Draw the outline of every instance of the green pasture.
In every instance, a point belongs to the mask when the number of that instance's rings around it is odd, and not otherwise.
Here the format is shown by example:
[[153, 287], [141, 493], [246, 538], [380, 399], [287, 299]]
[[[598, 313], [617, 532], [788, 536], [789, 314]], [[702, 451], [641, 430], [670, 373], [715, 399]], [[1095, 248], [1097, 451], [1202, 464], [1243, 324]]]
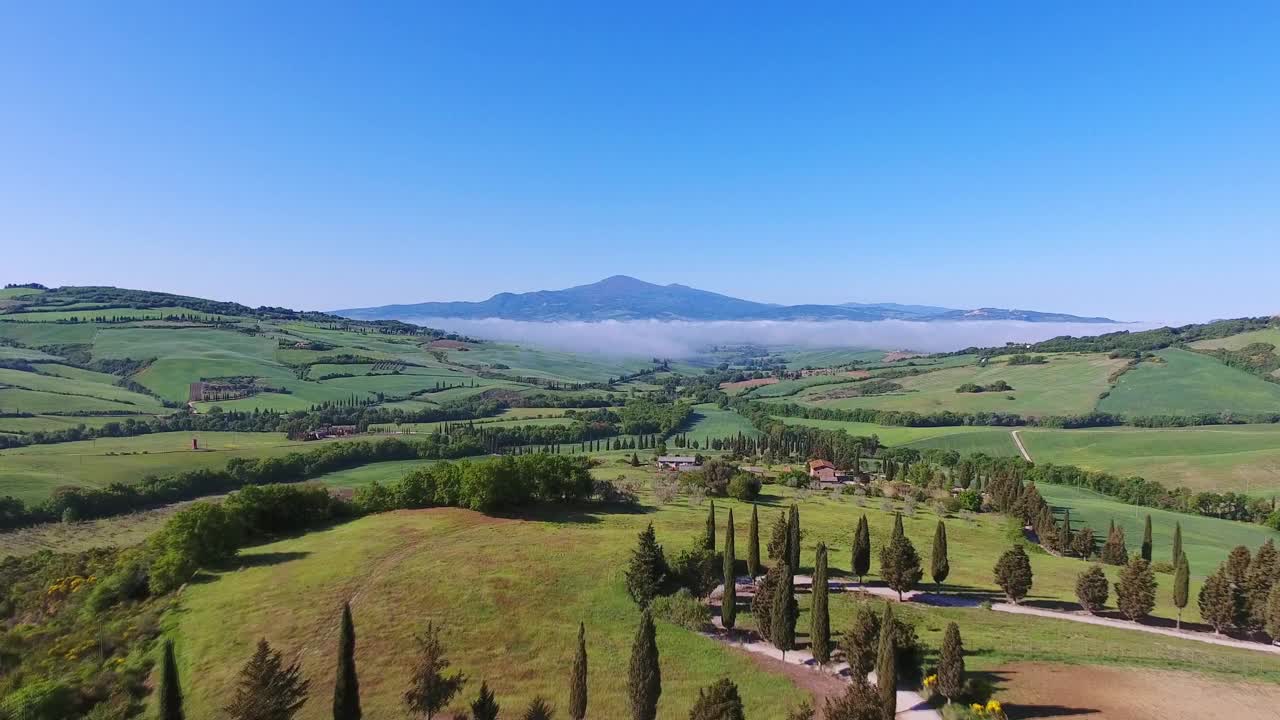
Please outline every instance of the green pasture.
[[690, 440], [696, 440], [701, 444], [707, 439], [735, 437], [740, 433], [747, 437], [756, 437], [759, 433], [746, 418], [732, 410], [720, 408], [713, 403], [694, 405], [689, 420], [676, 432], [686, 434]]
[[55, 360], [59, 359], [57, 356], [51, 355], [42, 351], [35, 349], [5, 345], [0, 345], [0, 360], [13, 360], [42, 361]]
[[0, 336], [29, 347], [40, 347], [50, 345], [90, 344], [101, 326], [92, 323], [78, 324], [63, 324], [18, 322], [6, 319], [11, 316], [0, 315]]
[[829, 430], [842, 430], [854, 436], [877, 436], [882, 444], [890, 446], [901, 446], [925, 448], [930, 447], [959, 450], [963, 452], [976, 452], [980, 450], [963, 450], [967, 446], [981, 446], [981, 451], [991, 455], [1016, 455], [1017, 451], [1010, 434], [1010, 428], [978, 426], [906, 427], [853, 422], [822, 420], [780, 416], [774, 418], [790, 425], [803, 425]]
[[1156, 354], [1165, 362], [1143, 362], [1122, 376], [1107, 398], [1099, 402], [1098, 409], [1106, 412], [1134, 416], [1163, 415], [1193, 415], [1203, 413], [1235, 413], [1239, 414], [1274, 413], [1280, 410], [1280, 383], [1273, 383], [1244, 371], [1229, 367], [1211, 357], [1179, 349], [1167, 349]]
[[6, 300], [40, 294], [45, 291], [33, 288], [0, 288], [0, 300]]
[[20, 322], [50, 323], [64, 321], [92, 322], [98, 319], [125, 318], [144, 320], [162, 319], [170, 315], [183, 315], [194, 316], [202, 320], [231, 320], [236, 319], [229, 316], [207, 313], [193, 309], [175, 306], [154, 308], [117, 308], [41, 311], [6, 314], [5, 319]]
[[1197, 490], [1235, 491], [1261, 494], [1280, 492], [1280, 424], [1238, 425], [1151, 429], [1126, 427], [1070, 430], [1022, 429], [1020, 435], [1034, 461], [1073, 465], [1123, 476], [1138, 475], [1171, 487], [1184, 486]]
[[82, 425], [89, 428], [97, 428], [112, 422], [123, 423], [131, 417], [136, 420], [145, 419], [151, 416], [128, 416], [112, 415], [92, 416], [70, 415], [39, 415], [32, 417], [0, 417], [0, 432], [6, 432], [16, 434], [27, 434], [39, 431], [47, 432], [72, 428]]
[[540, 377], [568, 383], [577, 382], [601, 382], [627, 374], [654, 367], [648, 359], [630, 358], [614, 358], [586, 353], [576, 353], [498, 343], [487, 343], [473, 346], [468, 351], [446, 350], [450, 362], [469, 365], [506, 365], [509, 369], [494, 369], [501, 374]]
[[[1091, 411], [1099, 395], [1108, 388], [1108, 376], [1125, 362], [1096, 354], [1055, 354], [1044, 364], [1009, 366], [1004, 359], [994, 360], [984, 366], [972, 365], [948, 368], [921, 375], [895, 379], [902, 389], [889, 394], [864, 397], [834, 397], [841, 386], [808, 388], [795, 398], [800, 402], [834, 408], [871, 408], [891, 410], [906, 410], [928, 413], [943, 411], [968, 412], [983, 411], [1013, 413], [1030, 416], [1081, 414]], [[988, 385], [999, 380], [1007, 381], [1015, 390], [1007, 392], [957, 393], [956, 388], [965, 383]]]
[[1273, 327], [1266, 329], [1242, 333], [1224, 338], [1208, 339], [1192, 343], [1188, 346], [1195, 349], [1215, 349], [1238, 350], [1253, 343], [1268, 343], [1280, 348], [1280, 328]]

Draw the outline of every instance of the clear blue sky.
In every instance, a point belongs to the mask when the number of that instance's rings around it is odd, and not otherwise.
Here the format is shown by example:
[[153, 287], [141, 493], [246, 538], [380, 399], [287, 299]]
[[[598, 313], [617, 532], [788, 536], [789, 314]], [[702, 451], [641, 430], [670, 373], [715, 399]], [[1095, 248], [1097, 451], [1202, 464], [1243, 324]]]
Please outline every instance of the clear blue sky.
[[10, 5], [0, 29], [0, 280], [147, 287], [239, 301], [320, 308], [445, 299], [482, 299], [495, 291], [557, 288], [622, 273], [774, 302], [898, 301], [956, 306], [1013, 306], [1135, 319], [1186, 320], [1280, 312], [1280, 6], [1275, 3], [1065, 3], [840, 3], [763, 9], [740, 3], [411, 3], [377, 11], [315, 3], [54, 3]]

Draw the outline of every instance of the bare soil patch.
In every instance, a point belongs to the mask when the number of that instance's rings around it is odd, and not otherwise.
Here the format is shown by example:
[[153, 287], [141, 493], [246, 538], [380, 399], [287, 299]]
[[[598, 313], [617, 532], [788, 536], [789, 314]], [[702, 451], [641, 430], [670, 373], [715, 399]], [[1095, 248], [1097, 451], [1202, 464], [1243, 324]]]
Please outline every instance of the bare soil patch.
[[467, 344], [460, 341], [445, 339], [436, 339], [428, 343], [426, 347], [433, 349], [454, 349], [465, 350], [469, 349]]
[[1000, 688], [996, 691], [1010, 719], [1051, 718], [1058, 720], [1201, 720], [1205, 718], [1275, 718], [1280, 706], [1280, 685], [1226, 681], [1184, 672], [1125, 668], [1077, 666], [1040, 663], [1014, 663], [991, 673]]
[[773, 377], [768, 377], [720, 384], [720, 389], [726, 391], [736, 391], [778, 383], [778, 379]]
[[888, 363], [922, 356], [918, 353], [907, 351], [896, 351], [894, 352], [886, 353], [882, 360], [882, 362]]

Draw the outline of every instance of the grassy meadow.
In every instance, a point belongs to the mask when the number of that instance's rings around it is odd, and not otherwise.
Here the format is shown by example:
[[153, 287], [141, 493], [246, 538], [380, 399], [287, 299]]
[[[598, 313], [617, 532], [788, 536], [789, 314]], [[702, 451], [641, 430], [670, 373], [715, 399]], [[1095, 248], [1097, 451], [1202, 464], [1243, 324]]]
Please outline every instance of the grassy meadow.
[[748, 437], [755, 437], [759, 433], [747, 419], [732, 410], [722, 409], [713, 403], [694, 405], [689, 421], [677, 432], [686, 434], [690, 440], [697, 440], [701, 445], [706, 438], [722, 438], [735, 436], [740, 433]]
[[1229, 367], [1211, 357], [1179, 349], [1168, 349], [1156, 354], [1165, 362], [1144, 362], [1120, 377], [1114, 389], [1097, 406], [1102, 411], [1126, 415], [1189, 415], [1226, 412], [1244, 414], [1276, 412], [1280, 407], [1280, 384], [1270, 382], [1244, 371]]

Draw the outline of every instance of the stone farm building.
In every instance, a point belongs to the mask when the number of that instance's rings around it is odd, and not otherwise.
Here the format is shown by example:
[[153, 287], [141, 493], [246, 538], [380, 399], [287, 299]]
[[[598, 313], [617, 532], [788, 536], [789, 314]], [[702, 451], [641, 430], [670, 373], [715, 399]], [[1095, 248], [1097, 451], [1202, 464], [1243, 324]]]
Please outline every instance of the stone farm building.
[[657, 459], [658, 469], [662, 470], [683, 471], [699, 468], [701, 464], [696, 456], [661, 456]]

